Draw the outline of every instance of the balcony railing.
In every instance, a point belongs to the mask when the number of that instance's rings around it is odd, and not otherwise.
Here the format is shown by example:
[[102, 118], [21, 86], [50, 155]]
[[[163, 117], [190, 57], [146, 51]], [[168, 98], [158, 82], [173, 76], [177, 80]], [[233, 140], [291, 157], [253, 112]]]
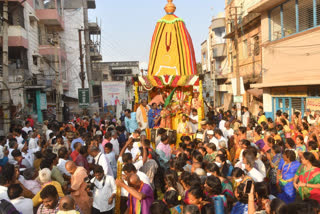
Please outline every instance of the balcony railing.
[[36, 14], [40, 21], [46, 25], [59, 26], [63, 29], [64, 25], [64, 23], [62, 18], [63, 12], [62, 14], [61, 0], [35, 0], [35, 2]]
[[100, 53], [98, 45], [92, 44], [90, 46], [90, 56], [93, 61], [101, 61], [102, 59], [102, 55]]
[[59, 13], [60, 17], [62, 15], [61, 4], [61, 0], [35, 0], [35, 9], [39, 10], [46, 9], [57, 9]]
[[225, 28], [226, 24], [225, 23], [225, 19], [224, 17], [222, 18], [216, 18], [212, 20], [211, 28], [214, 30], [214, 29], [221, 28]]
[[217, 44], [213, 46], [213, 58], [224, 57], [226, 57], [226, 44]]

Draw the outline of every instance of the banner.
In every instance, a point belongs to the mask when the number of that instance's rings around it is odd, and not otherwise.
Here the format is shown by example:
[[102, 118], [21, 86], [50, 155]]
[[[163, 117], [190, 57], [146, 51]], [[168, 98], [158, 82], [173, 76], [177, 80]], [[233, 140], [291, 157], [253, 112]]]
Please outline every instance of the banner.
[[90, 104], [89, 103], [89, 88], [78, 88], [78, 93], [79, 107], [82, 108], [88, 108]]
[[102, 87], [103, 105], [104, 107], [109, 106], [116, 106], [116, 110], [117, 114], [116, 115], [118, 119], [120, 117], [120, 113], [122, 110], [122, 105], [125, 104], [125, 91], [126, 87], [125, 82], [107, 81], [103, 82], [102, 83]]
[[306, 109], [310, 109], [312, 111], [320, 110], [320, 98], [307, 98], [306, 101]]

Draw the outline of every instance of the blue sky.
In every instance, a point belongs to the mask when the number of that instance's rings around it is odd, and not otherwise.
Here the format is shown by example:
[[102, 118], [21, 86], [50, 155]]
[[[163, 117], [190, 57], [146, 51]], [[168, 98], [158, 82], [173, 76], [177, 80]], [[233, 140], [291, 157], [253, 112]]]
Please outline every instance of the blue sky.
[[[148, 62], [151, 40], [157, 20], [161, 18], [165, 15], [164, 7], [168, 1], [165, 0], [96, 0], [96, 10], [89, 10], [89, 20], [95, 21], [97, 17], [99, 24], [101, 21], [102, 29], [102, 49], [103, 61], [119, 61], [136, 60], [142, 62]], [[207, 38], [208, 32], [208, 28], [210, 24], [212, 16], [216, 15], [220, 12], [224, 11], [224, 4], [225, 0], [174, 0], [173, 2], [177, 8], [175, 15], [184, 19], [188, 30], [193, 40], [197, 61], [200, 61], [201, 49], [200, 45]]]

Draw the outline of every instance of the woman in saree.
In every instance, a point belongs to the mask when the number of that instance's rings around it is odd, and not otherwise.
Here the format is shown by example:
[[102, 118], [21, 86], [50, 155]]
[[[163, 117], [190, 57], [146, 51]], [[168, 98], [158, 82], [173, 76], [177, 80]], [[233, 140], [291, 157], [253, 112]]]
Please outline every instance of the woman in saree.
[[285, 203], [289, 203], [294, 202], [296, 195], [296, 193], [293, 182], [295, 175], [295, 174], [298, 169], [300, 165], [300, 162], [296, 161], [296, 155], [294, 151], [290, 150], [286, 150], [283, 155], [284, 164], [280, 163], [279, 166], [280, 174], [278, 175], [277, 182], [279, 185], [281, 189], [281, 193], [279, 193], [277, 197], [284, 201]]
[[282, 150], [280, 146], [276, 144], [272, 146], [271, 150], [271, 154], [267, 153], [267, 159], [269, 160], [270, 164], [269, 175], [270, 181], [269, 183], [272, 195], [273, 193], [274, 195], [277, 191], [276, 185], [277, 181], [277, 173], [280, 162], [282, 158]]
[[295, 177], [294, 178], [294, 185], [296, 189], [297, 189], [302, 200], [307, 199], [312, 199], [318, 201], [319, 204], [320, 202], [320, 164], [312, 153], [308, 152], [304, 152], [301, 158], [301, 160], [302, 164], [296, 173]]

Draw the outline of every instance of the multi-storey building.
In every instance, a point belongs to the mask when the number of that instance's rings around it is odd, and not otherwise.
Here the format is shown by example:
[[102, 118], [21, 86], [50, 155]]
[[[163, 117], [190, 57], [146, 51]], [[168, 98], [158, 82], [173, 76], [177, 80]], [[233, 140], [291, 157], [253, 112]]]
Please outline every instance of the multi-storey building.
[[274, 118], [277, 109], [288, 113], [290, 117], [296, 111], [301, 111], [303, 116], [307, 109], [313, 111], [320, 110], [319, 106], [320, 100], [320, 92], [319, 88], [320, 82], [320, 71], [319, 73], [320, 61], [319, 43], [320, 35], [320, 12], [319, 8], [320, 4], [319, 0], [290, 0], [286, 1], [274, 0], [257, 1], [248, 11], [252, 13], [257, 13], [261, 15], [261, 22], [262, 60], [263, 81], [259, 84], [251, 85], [254, 87], [263, 89], [263, 104], [267, 117]]
[[[79, 56], [79, 50], [78, 29], [84, 29], [84, 24], [82, 0], [65, 1], [61, 0], [9, 0], [9, 23], [8, 34], [9, 56], [9, 78], [7, 84], [10, 89], [10, 96], [13, 106], [12, 113], [20, 112], [31, 115], [40, 122], [56, 115], [56, 108], [57, 102], [62, 107], [69, 97], [74, 99], [77, 98], [77, 88], [81, 88], [81, 81], [79, 75], [80, 65]], [[87, 0], [88, 9], [95, 8], [95, 0]], [[3, 1], [0, 4], [0, 12], [2, 15], [3, 9]], [[82, 47], [85, 47], [84, 38]], [[2, 25], [1, 27], [1, 38], [2, 36]], [[20, 115], [22, 118], [27, 115]], [[0, 56], [2, 62], [2, 53]]]
[[220, 13], [217, 17], [213, 17], [209, 30], [208, 39], [201, 44], [202, 70], [205, 77], [204, 86], [204, 90], [209, 101], [214, 101], [214, 105], [217, 107], [224, 105], [224, 94], [228, 92], [227, 86], [222, 86], [227, 78], [223, 78], [228, 74], [228, 63], [226, 51], [226, 40], [224, 39], [225, 33], [225, 17], [223, 13]]
[[[262, 69], [262, 65], [261, 61], [262, 56], [261, 49], [261, 33], [260, 14], [256, 13], [248, 13], [248, 9], [260, 0], [226, 0], [226, 6], [225, 10], [226, 20], [226, 25], [227, 53], [228, 63], [230, 70], [230, 74], [228, 74], [228, 83], [232, 82], [232, 78], [236, 78], [236, 69], [238, 68], [240, 76], [243, 80], [244, 89], [243, 100], [243, 105], [249, 107], [249, 110], [254, 113], [258, 110], [258, 106], [262, 104], [258, 94], [250, 90], [250, 85], [261, 81]], [[233, 103], [233, 99], [228, 99], [229, 103], [224, 105], [229, 107]], [[236, 95], [236, 85], [234, 85], [231, 95]], [[237, 55], [238, 57], [238, 65], [237, 62]]]
[[[98, 80], [101, 87], [101, 81], [114, 81], [125, 82], [126, 84], [126, 96], [127, 96], [124, 104], [123, 109], [130, 108], [132, 104], [132, 100], [134, 96], [133, 85], [133, 77], [137, 77], [140, 73], [139, 66], [139, 62], [137, 61], [123, 61], [119, 62], [98, 62], [93, 64], [93, 70], [95, 70], [98, 74], [98, 70], [100, 72], [99, 77], [99, 79], [95, 80], [98, 85]], [[100, 98], [95, 101], [98, 102], [98, 100], [101, 108], [102, 104], [102, 93], [101, 88], [99, 92], [100, 94]], [[98, 91], [95, 92], [98, 93]]]
[[[82, 87], [82, 82], [80, 76], [81, 69], [80, 60], [79, 31], [81, 36], [82, 44], [81, 42], [82, 54], [82, 58], [84, 65], [83, 69], [85, 76], [84, 85], [85, 89], [89, 87], [87, 72], [87, 66], [84, 66], [88, 63], [90, 68], [91, 74], [91, 80], [90, 84], [92, 85], [94, 102], [100, 103], [96, 100], [100, 93], [96, 93], [97, 87], [99, 92], [100, 91], [99, 87], [101, 87], [99, 82], [100, 74], [99, 72], [96, 72], [94, 62], [102, 59], [100, 53], [98, 41], [92, 38], [100, 36], [101, 30], [98, 24], [94, 22], [88, 23], [87, 29], [89, 33], [89, 41], [87, 41], [90, 48], [88, 54], [86, 52], [85, 27], [84, 25], [86, 17], [84, 15], [84, 0], [74, 0], [70, 1], [64, 1], [65, 26], [65, 30], [63, 36], [64, 40], [68, 42], [69, 46], [67, 52], [67, 57], [71, 64], [67, 70], [67, 74], [68, 78], [73, 80], [69, 82], [69, 91], [65, 95], [69, 97], [66, 101], [69, 108], [70, 108], [70, 112], [80, 112], [77, 99], [78, 99], [78, 89]], [[87, 0], [88, 9], [95, 9], [96, 5], [94, 0]], [[90, 57], [86, 58], [86, 54], [90, 55]]]

